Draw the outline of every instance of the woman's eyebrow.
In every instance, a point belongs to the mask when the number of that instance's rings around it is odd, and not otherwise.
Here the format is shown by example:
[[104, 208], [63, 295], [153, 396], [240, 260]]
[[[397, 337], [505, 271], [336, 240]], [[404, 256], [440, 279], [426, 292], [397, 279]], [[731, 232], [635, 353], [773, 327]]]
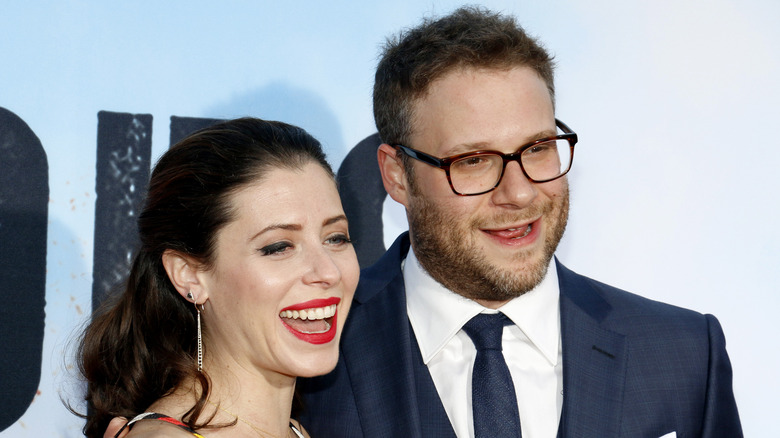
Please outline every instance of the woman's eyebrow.
[[302, 230], [302, 226], [299, 224], [287, 224], [281, 223], [283, 224], [273, 224], [266, 227], [248, 239], [249, 242], [255, 239], [265, 233], [274, 230], [282, 229], [283, 230], [299, 231]]

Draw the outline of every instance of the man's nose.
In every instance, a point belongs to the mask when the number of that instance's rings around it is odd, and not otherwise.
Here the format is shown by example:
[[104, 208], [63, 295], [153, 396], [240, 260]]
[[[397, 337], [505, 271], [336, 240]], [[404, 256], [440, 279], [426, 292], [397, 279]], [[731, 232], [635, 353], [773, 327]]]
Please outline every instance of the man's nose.
[[492, 193], [493, 202], [496, 204], [514, 208], [522, 208], [526, 207], [532, 203], [538, 194], [537, 186], [526, 177], [518, 161], [512, 161], [507, 164], [502, 178], [498, 186]]

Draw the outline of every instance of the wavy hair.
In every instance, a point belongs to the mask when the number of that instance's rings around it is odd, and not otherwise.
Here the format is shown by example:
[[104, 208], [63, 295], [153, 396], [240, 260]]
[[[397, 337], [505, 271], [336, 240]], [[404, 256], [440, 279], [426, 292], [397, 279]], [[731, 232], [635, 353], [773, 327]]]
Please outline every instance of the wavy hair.
[[235, 212], [230, 204], [230, 195], [249, 184], [265, 178], [268, 171], [279, 168], [300, 169], [312, 162], [319, 164], [333, 177], [319, 142], [302, 129], [288, 124], [251, 118], [243, 118], [224, 122], [194, 133], [172, 147], [159, 160], [152, 173], [143, 210], [138, 219], [140, 245], [123, 288], [111, 296], [95, 311], [78, 344], [77, 359], [80, 372], [87, 383], [86, 399], [88, 410], [84, 432], [87, 437], [102, 437], [110, 420], [117, 416], [130, 418], [142, 412], [154, 402], [175, 390], [183, 382], [194, 379], [200, 388], [197, 401], [184, 416], [183, 421], [194, 429], [207, 425], [214, 418], [203, 415], [210, 390], [208, 374], [197, 371], [196, 311], [193, 305], [182, 297], [173, 286], [162, 264], [163, 251], [174, 250], [191, 257], [207, 268], [213, 266], [217, 232], [234, 218]]

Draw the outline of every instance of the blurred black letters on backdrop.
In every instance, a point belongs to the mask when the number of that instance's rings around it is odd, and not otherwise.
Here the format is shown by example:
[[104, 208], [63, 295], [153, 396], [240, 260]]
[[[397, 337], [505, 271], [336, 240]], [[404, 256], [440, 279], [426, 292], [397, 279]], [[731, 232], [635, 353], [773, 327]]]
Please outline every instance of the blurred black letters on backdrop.
[[[37, 394], [40, 380], [45, 322], [46, 267], [49, 191], [48, 161], [43, 145], [27, 124], [15, 114], [0, 106], [0, 340], [0, 356], [8, 359], [0, 362], [0, 431], [7, 429], [24, 414]], [[100, 111], [98, 115], [96, 165], [92, 305], [93, 309], [124, 280], [137, 245], [136, 217], [141, 208], [150, 173], [153, 117], [148, 114], [135, 114]], [[340, 193], [361, 267], [369, 266], [384, 253], [382, 205], [386, 196], [376, 160], [376, 150], [381, 142], [375, 133], [362, 141], [345, 157], [337, 173]], [[218, 119], [171, 116], [169, 147], [190, 133], [217, 123]]]

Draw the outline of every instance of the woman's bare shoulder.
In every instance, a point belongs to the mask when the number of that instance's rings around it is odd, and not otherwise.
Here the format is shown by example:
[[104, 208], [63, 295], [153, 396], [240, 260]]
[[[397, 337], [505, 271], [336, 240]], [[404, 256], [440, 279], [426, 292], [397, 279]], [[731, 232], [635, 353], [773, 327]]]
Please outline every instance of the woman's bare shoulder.
[[185, 430], [177, 426], [164, 421], [147, 419], [149, 420], [141, 420], [135, 423], [131, 431], [125, 438], [164, 438], [193, 437], [192, 433]]

